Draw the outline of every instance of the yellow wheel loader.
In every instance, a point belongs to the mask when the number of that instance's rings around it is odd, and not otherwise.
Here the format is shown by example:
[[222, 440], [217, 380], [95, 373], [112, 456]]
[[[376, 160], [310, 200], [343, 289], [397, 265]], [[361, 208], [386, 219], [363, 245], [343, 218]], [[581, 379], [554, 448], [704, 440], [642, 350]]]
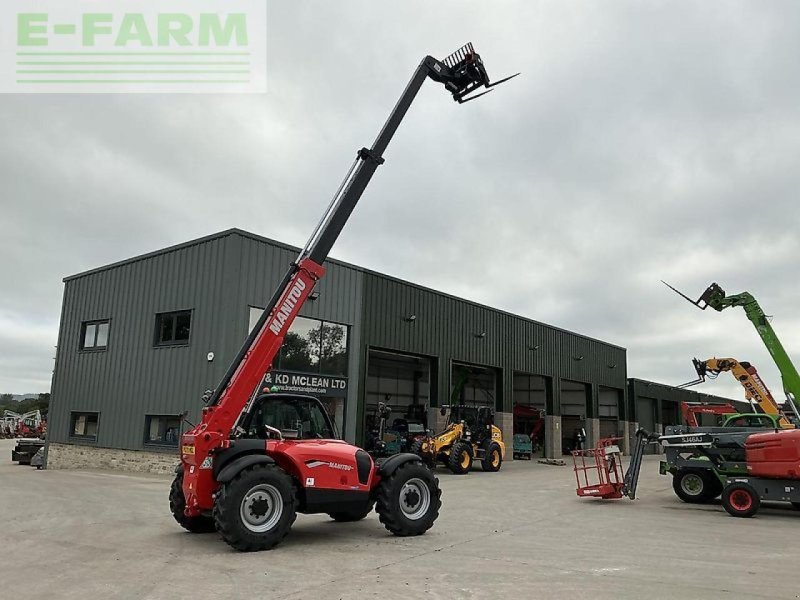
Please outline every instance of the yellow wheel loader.
[[[467, 474], [471, 469], [475, 460], [480, 461], [483, 471], [495, 472], [500, 469], [505, 455], [505, 446], [500, 429], [494, 425], [494, 411], [489, 407], [469, 407], [461, 405], [450, 406], [450, 413], [447, 427], [439, 434], [419, 439], [412, 445], [411, 452], [417, 454], [429, 465], [444, 464], [455, 474]], [[440, 409], [444, 416], [448, 407], [444, 406]]]

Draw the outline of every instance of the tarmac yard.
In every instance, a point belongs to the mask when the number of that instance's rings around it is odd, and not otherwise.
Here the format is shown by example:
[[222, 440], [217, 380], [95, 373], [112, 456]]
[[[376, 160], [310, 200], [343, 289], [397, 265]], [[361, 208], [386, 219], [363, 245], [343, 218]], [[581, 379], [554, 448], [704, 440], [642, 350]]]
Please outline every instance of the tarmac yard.
[[519, 461], [505, 463], [499, 474], [476, 472], [462, 477], [439, 471], [444, 506], [435, 527], [421, 538], [395, 538], [385, 530], [374, 513], [359, 523], [335, 523], [325, 515], [299, 516], [288, 538], [273, 551], [247, 554], [232, 551], [216, 534], [191, 535], [173, 521], [167, 506], [168, 478], [105, 472], [41, 471], [9, 462], [13, 440], [0, 440], [0, 543], [5, 553], [0, 564], [0, 598], [123, 599], [242, 598], [320, 599], [503, 598], [637, 599], [714, 598], [799, 598], [800, 594], [793, 566], [800, 526], [800, 513], [780, 507], [763, 509], [754, 519], [734, 519], [718, 505], [688, 505], [673, 496], [670, 478], [659, 476], [655, 457], [644, 459], [638, 500], [598, 501], [576, 497], [572, 469]]

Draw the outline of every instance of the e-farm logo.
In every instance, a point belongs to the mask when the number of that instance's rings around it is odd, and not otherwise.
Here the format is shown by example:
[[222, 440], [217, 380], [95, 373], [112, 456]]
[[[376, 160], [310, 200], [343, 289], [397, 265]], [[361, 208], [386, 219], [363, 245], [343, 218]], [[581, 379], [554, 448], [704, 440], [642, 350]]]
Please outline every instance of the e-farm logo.
[[0, 11], [0, 91], [15, 93], [92, 92], [97, 93], [120, 92], [224, 92], [257, 93], [266, 92], [266, 0], [121, 0], [112, 3], [94, 0], [36, 0], [2, 0]]

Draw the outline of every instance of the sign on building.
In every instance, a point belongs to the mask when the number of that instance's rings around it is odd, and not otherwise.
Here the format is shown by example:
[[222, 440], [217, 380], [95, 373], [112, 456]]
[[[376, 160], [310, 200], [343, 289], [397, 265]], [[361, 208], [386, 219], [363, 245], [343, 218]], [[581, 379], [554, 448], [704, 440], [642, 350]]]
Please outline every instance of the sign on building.
[[314, 396], [339, 397], [344, 398], [347, 394], [347, 377], [342, 377], [301, 373], [273, 370], [265, 375], [263, 386], [277, 386], [281, 392], [299, 393], [308, 394]]

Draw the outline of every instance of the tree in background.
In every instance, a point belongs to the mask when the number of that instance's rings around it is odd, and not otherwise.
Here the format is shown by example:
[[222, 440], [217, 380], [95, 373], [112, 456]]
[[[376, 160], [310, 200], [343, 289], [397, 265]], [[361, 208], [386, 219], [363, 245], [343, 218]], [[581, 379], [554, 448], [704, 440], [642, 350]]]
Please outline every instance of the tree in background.
[[9, 410], [16, 413], [23, 414], [35, 410], [40, 410], [44, 416], [49, 411], [50, 393], [40, 393], [37, 398], [28, 398], [21, 401], [14, 400], [12, 394], [0, 394], [0, 417], [4, 411]]
[[317, 354], [321, 373], [326, 374], [346, 374], [347, 351], [346, 326], [321, 322], [319, 327], [313, 329], [308, 333], [309, 343], [312, 352]]
[[309, 341], [296, 333], [289, 331], [286, 335], [281, 350], [279, 368], [288, 370], [299, 371], [310, 371], [312, 365], [315, 361], [312, 357], [312, 352], [309, 346]]

